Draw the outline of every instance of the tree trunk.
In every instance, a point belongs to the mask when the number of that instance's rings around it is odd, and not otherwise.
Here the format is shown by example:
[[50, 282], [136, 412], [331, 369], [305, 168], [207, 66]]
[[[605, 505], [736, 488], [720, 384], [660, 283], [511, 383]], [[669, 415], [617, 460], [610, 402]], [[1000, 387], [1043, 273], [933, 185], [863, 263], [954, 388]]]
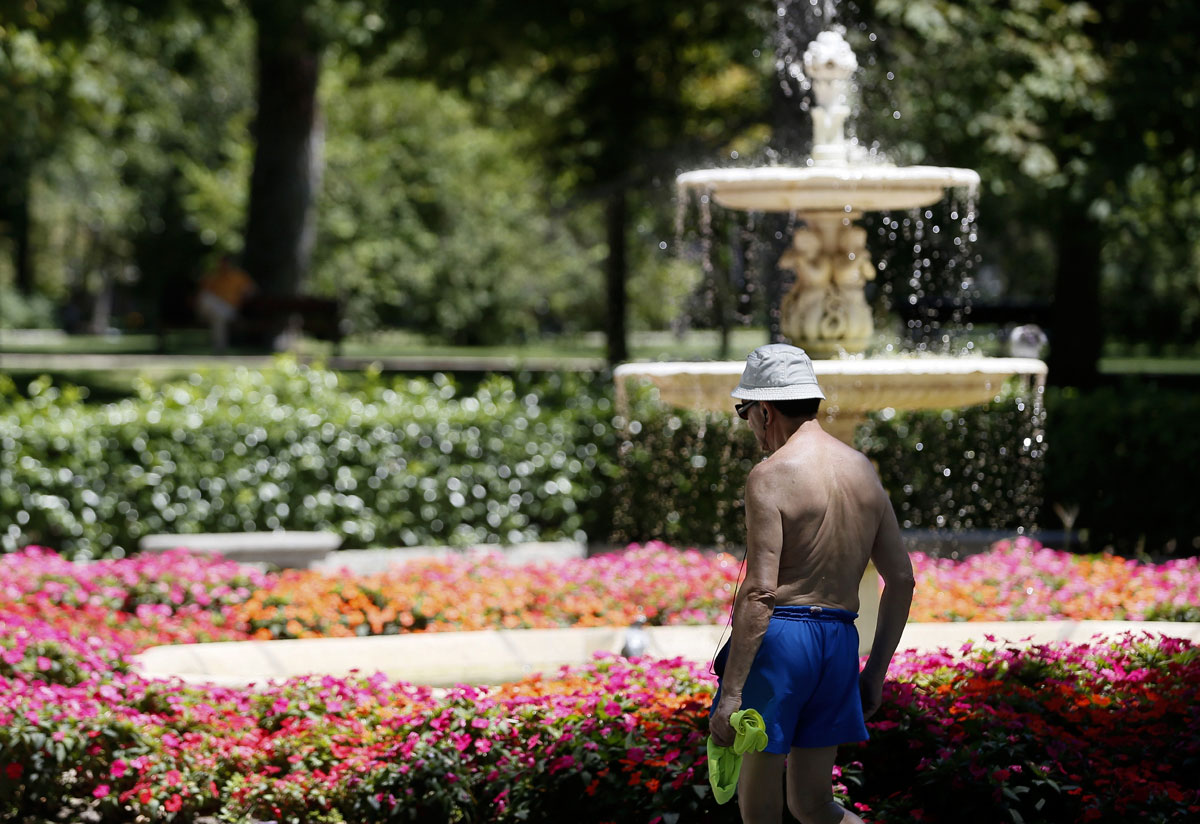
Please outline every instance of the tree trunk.
[[10, 182], [8, 191], [0, 193], [0, 222], [7, 223], [8, 233], [12, 241], [11, 261], [14, 274], [14, 285], [18, 292], [28, 296], [34, 292], [34, 273], [31, 255], [31, 230], [30, 205], [32, 170], [23, 164], [12, 163], [6, 176]]
[[256, 142], [242, 264], [258, 284], [263, 294], [296, 295], [301, 291], [309, 266], [314, 236], [314, 202], [321, 161], [316, 92], [319, 78], [319, 51], [299, 9], [273, 14], [261, 9], [257, 15], [257, 113], [253, 135]]
[[20, 196], [13, 206], [11, 228], [13, 239], [13, 263], [16, 288], [25, 295], [31, 295], [34, 290], [34, 271], [31, 252], [31, 236], [30, 197], [31, 193], [30, 180], [27, 175]]
[[1098, 375], [1097, 369], [1102, 343], [1102, 330], [1100, 314], [1100, 265], [1102, 234], [1100, 228], [1086, 214], [1084, 208], [1067, 204], [1059, 222], [1058, 255], [1050, 337], [1049, 380], [1053, 385], [1087, 387], [1095, 385]]
[[609, 197], [606, 207], [606, 217], [608, 252], [606, 263], [607, 303], [606, 335], [607, 339], [607, 360], [611, 367], [628, 360], [627, 333], [626, 327], [627, 299], [626, 288], [628, 275], [626, 233], [628, 217], [627, 198], [625, 188], [619, 188]]
[[741, 240], [739, 224], [736, 219], [730, 219], [728, 229], [728, 244], [730, 259], [729, 271], [720, 279], [720, 288], [717, 294], [717, 315], [720, 337], [718, 359], [725, 360], [730, 357], [731, 337], [733, 316], [737, 309], [737, 303], [740, 293], [740, 288], [735, 288], [735, 284], [743, 283], [745, 276], [745, 260]]

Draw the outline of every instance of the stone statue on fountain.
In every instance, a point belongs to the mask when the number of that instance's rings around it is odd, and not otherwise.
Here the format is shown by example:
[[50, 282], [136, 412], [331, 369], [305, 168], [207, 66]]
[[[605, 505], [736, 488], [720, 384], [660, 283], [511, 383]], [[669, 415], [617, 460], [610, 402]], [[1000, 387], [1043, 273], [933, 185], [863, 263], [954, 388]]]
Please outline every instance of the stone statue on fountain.
[[865, 284], [874, 278], [876, 273], [866, 246], [866, 230], [851, 224], [841, 226], [832, 249], [824, 245], [818, 232], [805, 228], [796, 229], [790, 247], [779, 260], [778, 267], [795, 273], [795, 281], [781, 304], [782, 332], [794, 341], [801, 341], [810, 351], [826, 354], [842, 349], [849, 351], [864, 348], [873, 333], [873, 315], [864, 293]]

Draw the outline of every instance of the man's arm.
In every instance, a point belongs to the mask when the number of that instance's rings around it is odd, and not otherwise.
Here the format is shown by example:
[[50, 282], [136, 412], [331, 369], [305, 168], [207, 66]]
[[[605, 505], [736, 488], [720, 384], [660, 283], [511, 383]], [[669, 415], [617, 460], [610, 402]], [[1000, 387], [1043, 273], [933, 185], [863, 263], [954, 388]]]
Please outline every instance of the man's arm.
[[883, 684], [888, 666], [900, 640], [908, 619], [915, 582], [911, 562], [903, 547], [894, 510], [883, 489], [879, 491], [884, 497], [884, 509], [872, 548], [871, 559], [885, 583], [880, 601], [876, 629], [870, 655], [860, 677], [860, 685], [864, 707], [864, 715], [868, 717], [877, 710], [881, 702]]
[[734, 733], [729, 724], [730, 715], [740, 709], [743, 687], [768, 626], [774, 605], [783, 535], [781, 513], [770, 497], [769, 483], [761, 463], [753, 469], [747, 479], [745, 502], [747, 534], [747, 572], [734, 605], [730, 651], [721, 683], [721, 699], [712, 720], [711, 729], [715, 743], [721, 746], [733, 744]]

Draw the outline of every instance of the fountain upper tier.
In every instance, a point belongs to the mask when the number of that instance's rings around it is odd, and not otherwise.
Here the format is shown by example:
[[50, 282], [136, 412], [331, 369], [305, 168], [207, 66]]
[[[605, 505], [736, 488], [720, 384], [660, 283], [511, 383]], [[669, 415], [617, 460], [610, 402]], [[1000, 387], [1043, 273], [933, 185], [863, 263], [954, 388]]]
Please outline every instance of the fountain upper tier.
[[736, 210], [759, 211], [855, 213], [907, 209], [930, 205], [943, 199], [946, 188], [977, 188], [981, 179], [974, 170], [950, 167], [865, 165], [824, 166], [814, 165], [805, 167], [769, 167], [705, 169], [681, 174], [676, 181], [681, 188], [708, 191], [719, 205]]
[[810, 81], [816, 104], [810, 108], [814, 138], [811, 158], [805, 166], [708, 169], [684, 173], [676, 179], [681, 189], [705, 192], [720, 205], [737, 210], [791, 212], [798, 220], [790, 245], [778, 262], [778, 268], [795, 272], [795, 281], [780, 305], [780, 328], [786, 336], [816, 357], [864, 351], [874, 334], [874, 319], [863, 288], [878, 273], [868, 250], [866, 230], [853, 222], [865, 212], [918, 208], [941, 201], [947, 188], [977, 189], [980, 179], [975, 171], [961, 168], [919, 166], [901, 167], [863, 161], [861, 148], [845, 137], [845, 122], [850, 112], [851, 79], [858, 61], [839, 31], [825, 31], [804, 52], [804, 71]]

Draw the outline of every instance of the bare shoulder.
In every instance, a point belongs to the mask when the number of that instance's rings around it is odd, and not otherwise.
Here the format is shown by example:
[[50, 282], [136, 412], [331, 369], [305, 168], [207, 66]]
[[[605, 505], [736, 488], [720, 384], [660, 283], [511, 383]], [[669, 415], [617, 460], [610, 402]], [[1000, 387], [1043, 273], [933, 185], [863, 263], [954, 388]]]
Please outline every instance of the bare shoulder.
[[745, 492], [747, 503], [767, 504], [773, 502], [793, 489], [800, 480], [801, 467], [777, 453], [755, 465], [747, 476]]
[[827, 443], [832, 455], [835, 455], [838, 462], [864, 478], [878, 484], [879, 478], [874, 464], [864, 453], [834, 438], [830, 437]]
[[777, 462], [773, 463], [772, 458], [767, 458], [754, 466], [747, 475], [746, 484], [746, 495], [759, 497], [768, 493], [780, 474], [780, 467]]

